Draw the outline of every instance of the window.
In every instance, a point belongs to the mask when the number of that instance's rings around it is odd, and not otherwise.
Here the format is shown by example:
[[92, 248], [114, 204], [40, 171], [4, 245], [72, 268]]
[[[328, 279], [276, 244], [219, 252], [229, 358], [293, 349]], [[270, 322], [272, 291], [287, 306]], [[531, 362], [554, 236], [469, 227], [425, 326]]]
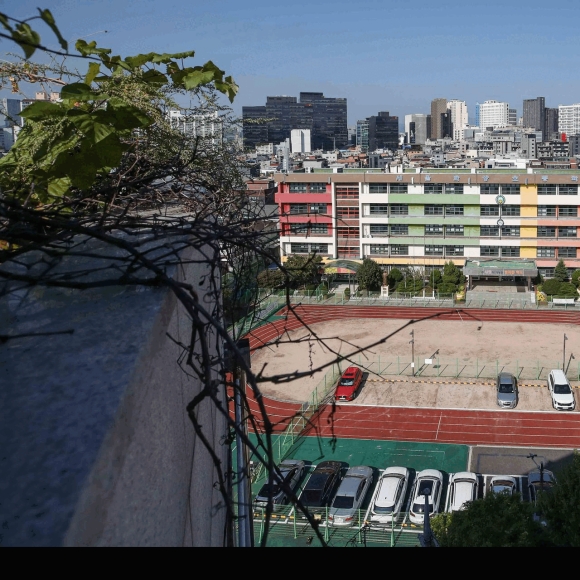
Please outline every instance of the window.
[[408, 185], [406, 184], [402, 184], [398, 183], [400, 184], [391, 184], [390, 187], [390, 193], [393, 194], [404, 194], [408, 193]]
[[319, 253], [324, 253], [324, 254], [328, 253], [328, 244], [310, 244], [310, 253], [316, 252]]
[[444, 185], [443, 184], [431, 183], [426, 183], [424, 186], [424, 193], [427, 194], [442, 194], [444, 189]]
[[336, 199], [358, 199], [359, 195], [359, 189], [358, 185], [354, 186], [350, 185], [335, 185]]
[[324, 183], [311, 183], [310, 186], [310, 192], [313, 193], [326, 193], [326, 184]]
[[520, 255], [520, 247], [510, 246], [505, 246], [501, 248], [501, 256], [504, 257], [519, 257]]
[[539, 247], [538, 245], [537, 250], [537, 257], [540, 258], [554, 258], [555, 256], [555, 248], [551, 247]]
[[425, 228], [425, 235], [443, 235], [443, 226], [441, 225], [426, 225]]
[[446, 228], [446, 234], [450, 236], [463, 236], [464, 234], [464, 226], [462, 225], [447, 225]]
[[520, 193], [520, 185], [518, 184], [506, 184], [501, 186], [501, 188], [502, 194], [507, 195], [519, 195]]
[[407, 256], [409, 253], [409, 246], [407, 245], [391, 245], [391, 256]]
[[449, 206], [445, 206], [445, 215], [447, 216], [464, 215], [464, 206], [462, 205], [447, 205]]
[[348, 218], [350, 219], [359, 217], [359, 206], [345, 207], [340, 207], [340, 206], [336, 208], [336, 212], [337, 218]]
[[388, 215], [388, 205], [386, 204], [370, 204], [369, 209], [370, 215]]
[[577, 256], [577, 248], [571, 247], [562, 247], [558, 248], [558, 257], [561, 258], [576, 258]]
[[392, 224], [391, 227], [391, 235], [394, 236], [407, 236], [408, 234], [408, 225], [400, 224]]
[[444, 210], [443, 206], [439, 205], [425, 205], [424, 207], [424, 211], [425, 215], [443, 215]]
[[560, 185], [559, 188], [559, 194], [562, 195], [577, 195], [578, 193], [578, 186], [576, 185]]
[[509, 206], [504, 205], [503, 207], [502, 205], [502, 215], [507, 216], [516, 216], [516, 217], [520, 216], [520, 206], [518, 205], [507, 205]]
[[480, 236], [485, 237], [492, 237], [499, 236], [499, 227], [497, 226], [491, 226], [483, 225], [481, 226], [480, 227]]
[[577, 217], [577, 210], [578, 210], [577, 206], [560, 206], [558, 209], [558, 217]]
[[386, 244], [381, 244], [379, 245], [370, 245], [369, 253], [372, 254], [379, 254], [388, 255], [389, 251], [389, 246]]
[[291, 245], [290, 243], [292, 253], [309, 253], [309, 244], [302, 244], [292, 243]]
[[388, 230], [389, 226], [386, 224], [371, 224], [370, 227], [370, 231], [369, 229], [371, 235], [382, 236], [388, 236]]
[[540, 238], [555, 237], [556, 235], [556, 228], [551, 226], [538, 226], [537, 229], [537, 237]]
[[358, 258], [360, 254], [358, 245], [351, 245], [353, 246], [346, 245], [342, 246], [340, 244], [337, 248], [337, 254], [339, 258]]
[[481, 205], [480, 208], [480, 215], [483, 216], [499, 216], [499, 207], [496, 205]]
[[463, 256], [464, 254], [464, 246], [447, 246], [445, 252], [447, 257], [448, 256]]
[[408, 205], [398, 204], [394, 204], [390, 205], [390, 215], [394, 216], [399, 215], [408, 215]]
[[553, 268], [538, 268], [538, 274], [542, 276], [544, 278], [553, 278], [555, 273]]
[[502, 236], [513, 237], [520, 237], [520, 227], [518, 226], [504, 226], [501, 230], [501, 234]]
[[430, 245], [426, 245], [425, 248], [425, 255], [430, 256], [428, 255], [437, 256], [443, 256], [443, 246]]
[[311, 236], [312, 235], [328, 235], [328, 224], [311, 224], [310, 229]]
[[445, 185], [445, 193], [448, 194], [463, 194], [464, 192], [464, 185], [462, 184], [457, 184], [451, 183]]
[[496, 195], [500, 193], [500, 188], [499, 184], [482, 184], [480, 187], [480, 193], [483, 194], [494, 194]]
[[299, 224], [293, 223], [295, 224], [290, 224], [290, 233], [296, 235], [307, 235], [308, 231], [308, 224]]
[[306, 184], [304, 183], [290, 183], [289, 185], [289, 189], [290, 193], [306, 193], [307, 189]]
[[369, 187], [369, 193], [388, 193], [388, 184], [370, 184]]
[[557, 191], [557, 186], [555, 185], [538, 185], [538, 195], [556, 195]]
[[359, 238], [359, 227], [337, 227], [337, 236], [340, 238]]
[[495, 246], [481, 246], [480, 249], [480, 254], [482, 257], [485, 256], [499, 256], [499, 247]]
[[307, 212], [307, 204], [290, 204], [290, 214], [306, 214]]
[[558, 235], [561, 237], [577, 237], [577, 228], [575, 227], [568, 226], [566, 227], [559, 227], [558, 230]]
[[540, 217], [555, 217], [556, 215], [556, 206], [548, 205], [539, 205], [537, 211], [537, 215]]
[[[320, 213], [325, 214], [327, 211], [327, 204], [325, 203], [316, 203], [314, 204], [309, 204], [309, 212], [312, 213]], [[358, 212], [358, 207], [357, 210]]]

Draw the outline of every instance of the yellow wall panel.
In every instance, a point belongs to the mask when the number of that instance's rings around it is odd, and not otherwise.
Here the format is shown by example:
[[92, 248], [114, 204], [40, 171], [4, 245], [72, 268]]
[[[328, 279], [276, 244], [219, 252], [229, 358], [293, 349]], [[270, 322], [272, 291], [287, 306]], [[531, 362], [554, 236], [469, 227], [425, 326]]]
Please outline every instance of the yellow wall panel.
[[536, 247], [521, 247], [520, 250], [520, 257], [523, 258], [535, 258], [536, 256]]
[[535, 227], [531, 227], [528, 225], [526, 226], [520, 226], [520, 237], [523, 238], [536, 238], [537, 236], [537, 228]]
[[520, 213], [521, 217], [537, 217], [537, 205], [524, 205], [524, 204], [523, 200], [522, 200]]

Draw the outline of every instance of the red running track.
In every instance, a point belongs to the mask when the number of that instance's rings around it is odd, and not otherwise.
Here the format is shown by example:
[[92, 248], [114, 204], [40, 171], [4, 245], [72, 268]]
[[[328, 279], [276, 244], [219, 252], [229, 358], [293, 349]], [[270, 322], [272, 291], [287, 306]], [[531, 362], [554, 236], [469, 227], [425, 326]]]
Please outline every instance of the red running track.
[[[533, 413], [512, 411], [476, 411], [449, 409], [426, 409], [349, 405], [325, 406], [306, 432], [307, 435], [327, 437], [448, 443], [480, 445], [525, 446], [580, 448], [580, 413], [550, 412]], [[303, 325], [344, 318], [378, 318], [462, 320], [580, 324], [580, 313], [506, 310], [413, 308], [403, 307], [340, 307], [307, 305], [298, 307], [296, 314], [290, 312], [286, 319], [256, 329], [249, 335], [252, 351], [266, 344], [287, 331], [296, 329]], [[282, 431], [290, 418], [299, 412], [300, 405], [264, 398], [264, 404], [276, 432]], [[260, 417], [257, 404], [250, 396], [250, 406], [256, 417]], [[258, 422], [258, 431], [264, 425]]]

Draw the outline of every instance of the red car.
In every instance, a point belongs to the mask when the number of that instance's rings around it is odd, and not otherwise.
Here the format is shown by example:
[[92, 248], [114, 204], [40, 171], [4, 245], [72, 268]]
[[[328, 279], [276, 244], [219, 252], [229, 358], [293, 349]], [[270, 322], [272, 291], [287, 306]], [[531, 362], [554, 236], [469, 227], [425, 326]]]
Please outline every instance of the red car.
[[354, 399], [361, 385], [363, 374], [360, 368], [352, 366], [346, 369], [342, 375], [336, 389], [335, 396], [335, 401], [350, 401]]

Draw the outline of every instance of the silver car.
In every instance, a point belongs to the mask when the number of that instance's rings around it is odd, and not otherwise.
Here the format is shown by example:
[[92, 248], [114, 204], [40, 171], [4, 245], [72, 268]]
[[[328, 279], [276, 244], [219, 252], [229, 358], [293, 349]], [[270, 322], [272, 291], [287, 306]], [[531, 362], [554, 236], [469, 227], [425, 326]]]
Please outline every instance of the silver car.
[[354, 524], [357, 510], [359, 510], [373, 482], [373, 468], [366, 466], [356, 466], [350, 467], [342, 480], [337, 492], [331, 505], [328, 516], [329, 523], [336, 526], [350, 526]]
[[516, 479], [514, 477], [505, 475], [499, 475], [491, 478], [489, 485], [489, 492], [494, 493], [506, 493], [509, 495], [513, 495], [518, 492]]
[[[285, 487], [276, 481], [274, 481], [271, 486], [266, 482], [260, 490], [255, 499], [255, 506], [265, 508], [270, 500], [274, 505], [278, 505], [286, 503], [288, 496], [284, 488]], [[284, 482], [290, 489], [294, 489], [302, 477], [305, 467], [305, 462], [301, 460], [288, 459], [282, 461], [279, 466], [280, 471]]]
[[418, 525], [423, 524], [426, 510], [425, 501], [425, 493], [427, 496], [427, 509], [430, 518], [439, 513], [439, 508], [443, 486], [443, 475], [440, 470], [426, 469], [418, 472], [411, 494], [411, 508], [409, 514], [409, 518], [411, 522]]
[[387, 467], [378, 480], [375, 492], [371, 501], [370, 520], [380, 524], [387, 524], [396, 519], [401, 511], [403, 502], [405, 498], [410, 476], [409, 470], [405, 467]]
[[518, 391], [517, 380], [515, 376], [507, 372], [503, 372], [498, 375], [496, 383], [497, 397], [497, 403], [499, 407], [512, 409], [516, 407], [518, 402]]

